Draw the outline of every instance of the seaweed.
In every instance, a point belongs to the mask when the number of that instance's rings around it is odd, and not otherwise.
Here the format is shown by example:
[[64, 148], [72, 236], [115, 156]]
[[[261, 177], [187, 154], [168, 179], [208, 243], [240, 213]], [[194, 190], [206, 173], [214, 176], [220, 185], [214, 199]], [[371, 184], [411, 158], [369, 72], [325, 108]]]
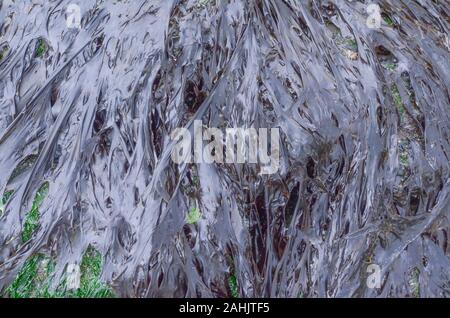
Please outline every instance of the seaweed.
[[[448, 1], [419, 0], [379, 0], [381, 22], [378, 28], [368, 26], [367, 1], [229, 0], [137, 1], [97, 1], [80, 3], [85, 14], [78, 30], [63, 23], [71, 0], [49, 1], [30, 7], [22, 0], [0, 7], [3, 40], [0, 67], [0, 191], [4, 195], [0, 208], [0, 292], [11, 297], [289, 297], [448, 297], [450, 288], [449, 228], [450, 194], [450, 131], [449, 92]], [[265, 174], [261, 163], [199, 162], [175, 163], [171, 156], [178, 143], [171, 138], [177, 127], [193, 133], [196, 121], [221, 131], [230, 128], [279, 129], [279, 166], [275, 172]], [[80, 265], [80, 290], [68, 290], [64, 285], [66, 268]], [[367, 284], [369, 264], [379, 266], [382, 284], [376, 289]]]

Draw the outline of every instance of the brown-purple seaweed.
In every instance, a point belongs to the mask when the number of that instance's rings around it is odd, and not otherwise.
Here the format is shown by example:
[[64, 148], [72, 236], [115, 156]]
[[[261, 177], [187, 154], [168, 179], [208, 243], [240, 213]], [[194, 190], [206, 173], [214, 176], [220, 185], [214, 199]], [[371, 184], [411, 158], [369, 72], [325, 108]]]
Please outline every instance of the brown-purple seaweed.
[[[449, 0], [378, 0], [384, 18], [379, 29], [366, 26], [368, 1], [328, 0], [214, 0], [0, 1], [0, 8], [0, 192], [11, 194], [0, 217], [0, 290], [6, 289], [27, 259], [40, 252], [56, 261], [55, 278], [62, 277], [68, 263], [79, 263], [85, 250], [92, 245], [104, 258], [102, 277], [120, 297], [231, 297], [234, 280], [241, 297], [445, 297], [450, 295], [449, 225], [450, 197], [449, 16]], [[258, 164], [174, 164], [169, 157], [173, 146], [169, 134], [177, 127], [191, 127], [195, 118], [210, 127], [280, 127], [281, 167], [277, 174], [260, 175]], [[39, 188], [46, 182], [50, 188], [40, 208], [39, 225], [26, 243], [21, 238], [25, 216]], [[66, 7], [73, 2], [82, 7], [81, 29], [66, 27]], [[380, 288], [369, 289], [366, 283], [368, 264], [380, 265], [382, 277]], [[199, 221], [186, 223], [186, 216], [196, 203], [200, 212]]]

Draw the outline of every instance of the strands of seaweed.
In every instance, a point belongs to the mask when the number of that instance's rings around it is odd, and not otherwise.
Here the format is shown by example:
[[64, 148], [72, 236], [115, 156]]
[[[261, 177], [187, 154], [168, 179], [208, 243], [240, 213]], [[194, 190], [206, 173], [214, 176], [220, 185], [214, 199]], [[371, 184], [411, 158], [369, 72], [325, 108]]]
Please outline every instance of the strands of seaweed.
[[[55, 281], [63, 277], [68, 264], [80, 263], [88, 247], [96, 248], [103, 260], [102, 277], [119, 296], [215, 297], [220, 296], [269, 297], [360, 296], [448, 296], [450, 288], [449, 230], [449, 163], [450, 149], [448, 1], [377, 0], [384, 18], [379, 29], [366, 26], [368, 1], [228, 0], [82, 1], [81, 28], [67, 28], [65, 16], [69, 0], [56, 1], [2, 1], [0, 15], [0, 190], [5, 195], [0, 218], [0, 291], [8, 288], [27, 260], [39, 254], [53, 259]], [[259, 175], [259, 165], [174, 164], [170, 159], [171, 147], [170, 134], [176, 127], [189, 127], [194, 119], [202, 120], [205, 126], [223, 128], [232, 127], [281, 128], [281, 167], [277, 174]], [[27, 212], [42, 185], [49, 185], [33, 226], [27, 228]], [[378, 264], [382, 277], [380, 288], [368, 288], [366, 282], [368, 265]], [[30, 232], [23, 241], [25, 227]]]

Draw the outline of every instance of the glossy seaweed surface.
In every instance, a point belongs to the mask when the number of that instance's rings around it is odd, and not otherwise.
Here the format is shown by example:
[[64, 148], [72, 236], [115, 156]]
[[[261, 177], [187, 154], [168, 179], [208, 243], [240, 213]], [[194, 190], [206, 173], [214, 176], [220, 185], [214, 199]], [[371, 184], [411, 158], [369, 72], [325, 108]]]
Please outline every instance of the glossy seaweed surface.
[[[369, 1], [345, 0], [58, 0], [0, 0], [0, 190], [3, 197], [0, 212], [0, 291], [8, 294], [22, 270], [38, 257], [52, 264], [50, 291], [57, 291], [69, 264], [81, 264], [86, 251], [95, 250], [100, 280], [121, 297], [445, 297], [450, 295], [449, 220], [450, 191], [449, 24], [450, 1], [446, 0], [375, 0], [381, 9], [381, 25], [376, 28], [367, 27]], [[258, 164], [176, 164], [170, 159], [174, 143], [169, 137], [176, 127], [192, 128], [194, 120], [202, 120], [205, 126], [223, 129], [233, 127], [280, 128], [280, 167], [277, 173], [262, 175]], [[66, 8], [73, 3], [80, 5], [82, 18], [80, 28], [68, 28]], [[374, 288], [368, 283], [373, 265], [380, 270], [380, 284]]]

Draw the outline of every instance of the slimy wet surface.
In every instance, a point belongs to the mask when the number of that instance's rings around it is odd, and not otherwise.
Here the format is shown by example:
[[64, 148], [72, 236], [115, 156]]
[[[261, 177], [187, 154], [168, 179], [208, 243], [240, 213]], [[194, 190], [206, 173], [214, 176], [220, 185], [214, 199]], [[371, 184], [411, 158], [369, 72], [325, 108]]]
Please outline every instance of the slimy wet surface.
[[[208, 0], [0, 1], [0, 291], [4, 297], [35, 297], [41, 295], [64, 297], [398, 297], [448, 297], [450, 293], [449, 225], [450, 198], [449, 23], [449, 1], [417, 0], [378, 0], [375, 12], [368, 1], [326, 0]], [[259, 163], [173, 162], [171, 133], [179, 127], [192, 131], [195, 120], [224, 131], [228, 128], [279, 128], [279, 170], [265, 175]]]

